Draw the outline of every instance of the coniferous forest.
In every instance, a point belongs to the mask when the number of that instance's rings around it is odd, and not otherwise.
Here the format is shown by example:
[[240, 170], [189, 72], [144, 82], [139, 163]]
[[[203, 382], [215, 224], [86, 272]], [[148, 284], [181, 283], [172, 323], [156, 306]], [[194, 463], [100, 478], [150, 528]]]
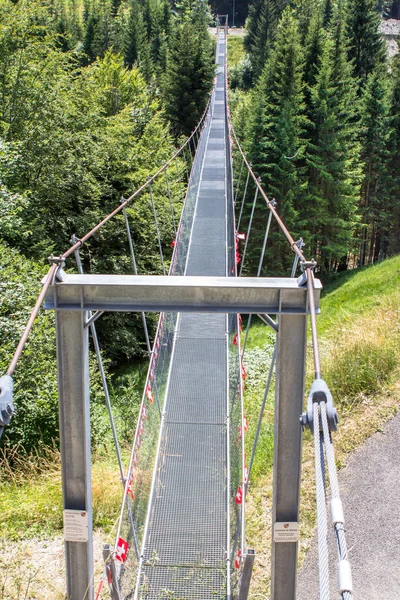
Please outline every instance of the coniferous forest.
[[[72, 234], [83, 235], [163, 164], [196, 125], [206, 105], [215, 72], [214, 41], [208, 30], [217, 12], [231, 16], [233, 4], [225, 1], [187, 0], [0, 0], [0, 369], [3, 374], [15, 348], [37, 294], [40, 277], [46, 272], [46, 256], [66, 250]], [[371, 264], [400, 251], [400, 54], [389, 56], [379, 28], [382, 19], [400, 17], [400, 0], [237, 0], [235, 8], [238, 27], [246, 21], [243, 59], [229, 69], [231, 110], [236, 131], [269, 197], [277, 200], [277, 208], [294, 237], [304, 236], [306, 256], [317, 259], [320, 276]], [[27, 450], [51, 444], [57, 433], [57, 399], [53, 321], [48, 313], [38, 323], [20, 367], [16, 399], [19, 409], [1, 444], [22, 444]], [[111, 372], [144, 356], [145, 343], [140, 316], [109, 315], [99, 321], [99, 333]], [[95, 240], [93, 254], [85, 258], [92, 272], [127, 272], [130, 268], [118, 221]], [[147, 204], [133, 205], [133, 232], [140, 272], [160, 272], [157, 241]], [[268, 250], [269, 274], [282, 274], [288, 267], [288, 254], [285, 243], [275, 229], [273, 250]], [[255, 228], [245, 274], [253, 274], [265, 226], [265, 215], [260, 216]], [[95, 406], [103, 402], [98, 380], [93, 392], [93, 439], [104, 439], [107, 427]], [[158, 190], [161, 225], [167, 261], [171, 253], [165, 215], [168, 209], [165, 190]], [[126, 409], [115, 400], [122, 424]]]
[[[246, 55], [239, 64], [231, 69], [232, 99], [236, 126], [248, 154], [270, 197], [275, 197], [281, 214], [293, 233], [304, 237], [307, 255], [315, 257], [319, 264], [320, 274], [371, 264], [400, 251], [400, 206], [398, 161], [400, 146], [400, 60], [398, 55], [388, 56], [384, 39], [379, 30], [382, 18], [396, 13], [397, 3], [389, 2], [377, 4], [375, 0], [336, 0], [288, 2], [284, 0], [256, 0], [250, 3], [245, 36]], [[271, 257], [281, 265], [281, 252]]]

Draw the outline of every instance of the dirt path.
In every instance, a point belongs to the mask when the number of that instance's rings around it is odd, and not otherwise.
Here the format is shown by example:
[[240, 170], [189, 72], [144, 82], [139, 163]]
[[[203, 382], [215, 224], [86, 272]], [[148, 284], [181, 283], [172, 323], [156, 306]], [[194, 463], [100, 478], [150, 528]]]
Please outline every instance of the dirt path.
[[[62, 537], [57, 537], [52, 540], [30, 540], [7, 543], [0, 540], [0, 600], [64, 600], [66, 596], [65, 591], [65, 578], [64, 545]], [[99, 581], [103, 563], [102, 558], [102, 551], [103, 545], [102, 540], [95, 536], [94, 541], [95, 571], [95, 586]]]

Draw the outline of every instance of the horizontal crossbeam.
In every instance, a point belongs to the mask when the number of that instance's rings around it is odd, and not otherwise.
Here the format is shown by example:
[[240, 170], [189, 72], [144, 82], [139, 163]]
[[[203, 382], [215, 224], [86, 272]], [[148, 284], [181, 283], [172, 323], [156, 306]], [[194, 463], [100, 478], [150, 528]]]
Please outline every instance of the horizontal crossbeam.
[[[70, 275], [61, 271], [59, 281], [50, 286], [45, 298], [45, 309], [60, 310], [103, 311], [190, 312], [214, 312], [286, 314], [304, 314], [308, 312], [307, 289], [302, 285], [303, 279], [285, 278], [245, 278], [188, 276], [184, 277], [116, 275]], [[321, 285], [316, 279], [314, 293], [316, 306], [318, 309]]]

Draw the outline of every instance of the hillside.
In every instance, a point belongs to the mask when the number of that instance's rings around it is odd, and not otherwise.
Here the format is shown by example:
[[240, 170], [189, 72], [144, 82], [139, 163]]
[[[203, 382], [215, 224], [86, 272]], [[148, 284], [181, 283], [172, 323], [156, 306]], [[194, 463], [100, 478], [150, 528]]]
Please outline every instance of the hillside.
[[[339, 430], [334, 436], [337, 465], [343, 467], [348, 456], [397, 412], [400, 400], [400, 255], [381, 263], [358, 270], [345, 272], [325, 287], [321, 303], [321, 314], [318, 319], [321, 344], [323, 375], [329, 383], [340, 417]], [[253, 593], [265, 593], [268, 584], [270, 567], [269, 551], [271, 532], [273, 435], [273, 389], [269, 396], [249, 494], [247, 536], [248, 545], [256, 549], [257, 557]], [[256, 360], [263, 356], [266, 365], [266, 357], [271, 351], [272, 337], [264, 324], [256, 322], [250, 332], [246, 367], [255, 380], [246, 393], [246, 412], [249, 422], [249, 438], [253, 437], [265, 381], [265, 367], [255, 368]], [[309, 545], [315, 522], [314, 460], [311, 435], [306, 431], [304, 438], [301, 517], [302, 535], [300, 550], [301, 561]], [[307, 373], [312, 373], [310, 354]], [[248, 454], [253, 440], [249, 439]], [[311, 383], [306, 382], [306, 393]]]

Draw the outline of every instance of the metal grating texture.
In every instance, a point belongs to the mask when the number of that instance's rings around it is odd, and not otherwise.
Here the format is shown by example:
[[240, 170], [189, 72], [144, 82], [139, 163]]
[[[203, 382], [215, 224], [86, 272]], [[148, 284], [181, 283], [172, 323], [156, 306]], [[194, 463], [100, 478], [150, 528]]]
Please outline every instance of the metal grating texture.
[[200, 338], [225, 339], [226, 329], [225, 319], [221, 319], [221, 315], [213, 313], [196, 313], [190, 314], [181, 314], [177, 331], [177, 337], [182, 339], [186, 337], [192, 339]]
[[156, 495], [153, 503], [151, 519], [152, 523], [145, 552], [145, 563], [150, 562], [156, 558], [158, 566], [182, 565], [199, 567], [224, 566], [224, 552], [226, 545], [226, 532], [225, 487], [223, 475], [226, 458], [226, 441], [225, 428], [211, 424], [166, 423], [165, 427], [161, 452], [162, 458], [157, 479]]
[[153, 568], [144, 566], [141, 587], [141, 598], [148, 600], [224, 600], [226, 597], [226, 584], [224, 569], [213, 569], [189, 567], [190, 568], [164, 567]]
[[[227, 367], [226, 360], [226, 339], [204, 338], [178, 338], [176, 343], [174, 363], [171, 375], [166, 420], [170, 422], [185, 423], [212, 423], [225, 426], [226, 416]], [[190, 376], [188, 376], [187, 369], [189, 363], [191, 367]], [[224, 315], [216, 315], [221, 319], [225, 320]], [[203, 443], [199, 437], [199, 443]]]
[[[180, 314], [177, 321], [172, 359], [166, 391], [165, 408], [157, 462], [153, 477], [153, 495], [147, 518], [148, 524], [142, 550], [143, 560], [135, 596], [132, 581], [123, 590], [124, 598], [192, 600], [227, 599], [230, 582], [227, 576], [227, 558], [231, 555], [232, 535], [228, 532], [237, 529], [237, 514], [228, 515], [229, 496], [232, 500], [232, 482], [227, 490], [231, 463], [227, 462], [229, 433], [227, 425], [227, 413], [237, 418], [238, 406], [235, 394], [233, 411], [228, 398], [237, 382], [237, 352], [233, 361], [228, 352], [233, 333], [225, 314]], [[219, 37], [217, 95], [214, 89], [209, 130], [201, 136], [205, 155], [199, 160], [196, 154], [194, 174], [191, 178], [190, 192], [197, 194], [191, 231], [186, 227], [182, 233], [184, 250], [176, 264], [175, 274], [183, 274], [183, 260], [186, 256], [184, 275], [231, 275], [227, 249], [227, 221], [232, 229], [228, 239], [234, 239], [232, 218], [226, 215], [231, 206], [229, 176], [230, 151], [227, 134], [225, 99], [225, 43]], [[233, 484], [237, 482], [240, 469], [239, 463]], [[235, 460], [240, 461], [235, 451]]]

